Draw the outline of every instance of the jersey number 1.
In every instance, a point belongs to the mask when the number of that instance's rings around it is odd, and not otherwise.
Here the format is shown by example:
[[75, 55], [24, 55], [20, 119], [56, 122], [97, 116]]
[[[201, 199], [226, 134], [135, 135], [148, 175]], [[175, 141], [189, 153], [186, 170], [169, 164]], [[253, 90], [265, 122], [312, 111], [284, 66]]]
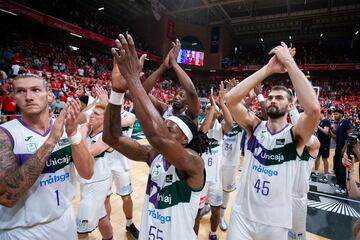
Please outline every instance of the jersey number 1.
[[57, 190], [55, 191], [57, 203], [58, 207], [60, 205], [59, 198], [59, 191]]

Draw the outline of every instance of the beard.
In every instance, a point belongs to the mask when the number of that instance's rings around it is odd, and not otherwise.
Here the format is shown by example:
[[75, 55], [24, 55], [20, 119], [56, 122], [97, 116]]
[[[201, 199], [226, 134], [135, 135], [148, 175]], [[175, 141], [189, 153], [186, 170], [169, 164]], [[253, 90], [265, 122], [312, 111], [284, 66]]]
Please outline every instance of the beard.
[[287, 112], [286, 113], [286, 108], [279, 109], [279, 108], [275, 106], [271, 106], [266, 109], [267, 110], [267, 114], [269, 118], [276, 119], [283, 117]]

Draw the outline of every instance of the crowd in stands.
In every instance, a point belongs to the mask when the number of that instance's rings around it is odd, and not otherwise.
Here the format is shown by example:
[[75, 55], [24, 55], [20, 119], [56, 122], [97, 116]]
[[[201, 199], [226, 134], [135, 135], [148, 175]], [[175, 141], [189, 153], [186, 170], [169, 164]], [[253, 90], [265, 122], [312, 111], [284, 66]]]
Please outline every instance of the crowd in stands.
[[52, 1], [40, 0], [18, 0], [17, 2], [31, 8], [42, 12], [46, 14], [60, 19], [96, 33], [107, 37], [111, 39], [115, 39], [119, 33], [131, 32], [132, 36], [137, 44], [137, 48], [143, 51], [152, 53], [156, 55], [156, 52], [150, 48], [148, 44], [132, 29], [124, 22], [114, 24], [114, 20], [110, 21], [106, 19], [100, 11], [91, 11], [87, 8], [82, 7], [80, 0], [64, 1], [56, 0]]
[[[295, 56], [296, 62], [299, 64], [322, 64], [345, 63], [360, 63], [360, 48], [354, 45], [341, 43], [337, 44], [332, 43], [332, 44], [321, 43], [317, 42], [311, 43], [295, 43], [291, 45], [296, 48], [297, 52]], [[263, 65], [267, 63], [268, 59], [268, 52], [272, 49], [268, 49], [265, 45], [262, 45], [262, 48], [257, 47], [237, 47], [233, 56], [223, 59], [222, 62], [223, 67], [233, 66], [256, 65]]]
[[[2, 114], [13, 115], [17, 113], [16, 106], [14, 102], [12, 90], [12, 79], [19, 74], [29, 72], [43, 76], [48, 82], [53, 96], [50, 105], [50, 109], [54, 114], [59, 113], [69, 97], [79, 97], [83, 95], [91, 95], [95, 96], [94, 87], [101, 86], [108, 90], [110, 89], [111, 65], [111, 56], [89, 50], [79, 49], [75, 51], [71, 49], [68, 45], [58, 43], [40, 42], [24, 38], [20, 41], [10, 37], [2, 40], [3, 44], [0, 48], [0, 79], [1, 86], [0, 93], [0, 103], [2, 107]], [[360, 82], [350, 77], [331, 77], [325, 80], [312, 80], [314, 86], [320, 86], [321, 90], [319, 96], [323, 109], [330, 112], [336, 107], [341, 107], [353, 122], [359, 124], [360, 86]], [[163, 102], [169, 103], [173, 97], [177, 87], [177, 83], [172, 78], [165, 75], [165, 78], [159, 80], [155, 87], [150, 93]], [[210, 88], [214, 88], [214, 95], [218, 95], [218, 80], [214, 79], [213, 80], [201, 81], [195, 79], [195, 86], [201, 99], [209, 99]], [[277, 79], [277, 81], [290, 88], [290, 82], [284, 74], [282, 79]], [[271, 79], [264, 82], [263, 90], [265, 96], [271, 85]], [[149, 76], [154, 69], [147, 69], [144, 76]], [[259, 107], [255, 100], [252, 110], [256, 111]], [[132, 108], [131, 101], [127, 100], [126, 105], [127, 108]], [[14, 116], [6, 118], [9, 119], [14, 118]]]

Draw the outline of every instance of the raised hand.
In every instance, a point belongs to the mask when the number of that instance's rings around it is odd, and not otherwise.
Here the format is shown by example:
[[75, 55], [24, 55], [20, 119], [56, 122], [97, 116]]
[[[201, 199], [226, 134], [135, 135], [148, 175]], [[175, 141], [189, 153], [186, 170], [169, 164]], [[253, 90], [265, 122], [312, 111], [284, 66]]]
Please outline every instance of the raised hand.
[[224, 104], [225, 91], [224, 87], [224, 83], [222, 80], [219, 86], [219, 102], [220, 104]]
[[54, 145], [58, 143], [60, 139], [63, 134], [64, 130], [65, 121], [68, 108], [68, 105], [65, 105], [65, 106], [60, 113], [56, 120], [55, 120], [52, 128], [48, 139], [54, 144]]
[[285, 63], [293, 61], [293, 55], [291, 55], [290, 50], [287, 45], [283, 42], [280, 43], [282, 44], [272, 49], [269, 53], [270, 54], [275, 54], [278, 60], [284, 65], [285, 65]]
[[104, 88], [97, 86], [96, 85], [95, 90], [96, 96], [100, 99], [101, 103], [108, 104], [109, 99], [108, 97], [108, 93]]
[[75, 98], [77, 99], [73, 99], [69, 104], [68, 102], [65, 106], [67, 111], [65, 122], [66, 127], [65, 127], [68, 138], [76, 134], [78, 128], [78, 124], [77, 119], [79, 115], [80, 111], [81, 104], [79, 99]]
[[[286, 44], [282, 42], [286, 47], [280, 45], [272, 49], [269, 53], [270, 54], [275, 54], [269, 61], [267, 65], [268, 69], [269, 70], [271, 74], [276, 73], [284, 73], [288, 71], [284, 65], [284, 64], [287, 60], [291, 61], [296, 53], [296, 49], [294, 48], [287, 48]], [[283, 58], [281, 62], [278, 56], [278, 55]], [[287, 59], [286, 61], [284, 60]], [[286, 59], [285, 57], [286, 55]]]
[[211, 107], [216, 107], [216, 103], [214, 99], [213, 88], [211, 88], [210, 95], [210, 99]]
[[234, 78], [230, 79], [225, 80], [226, 87], [227, 91], [229, 91], [239, 83], [239, 81]]
[[[111, 77], [112, 89], [113, 91], [121, 93], [126, 92], [127, 88], [128, 90], [127, 84], [125, 79], [121, 74], [114, 56], [113, 61], [113, 67]], [[116, 51], [115, 48], [114, 51]]]
[[175, 44], [174, 42], [172, 43], [173, 45], [172, 49], [170, 50], [168, 56], [169, 54], [169, 59], [170, 65], [172, 65], [177, 64], [176, 59], [177, 61], [177, 57], [181, 48], [181, 44], [179, 40], [177, 38]]
[[256, 95], [262, 94], [263, 91], [262, 86], [263, 85], [259, 84], [255, 86], [254, 91]]
[[117, 64], [121, 73], [127, 81], [139, 80], [139, 76], [143, 68], [144, 61], [147, 54], [143, 54], [140, 58], [138, 58], [134, 42], [131, 36], [128, 34], [126, 39], [121, 33], [118, 40], [117, 38], [115, 41], [116, 46], [119, 50], [119, 54], [113, 47], [111, 50]]

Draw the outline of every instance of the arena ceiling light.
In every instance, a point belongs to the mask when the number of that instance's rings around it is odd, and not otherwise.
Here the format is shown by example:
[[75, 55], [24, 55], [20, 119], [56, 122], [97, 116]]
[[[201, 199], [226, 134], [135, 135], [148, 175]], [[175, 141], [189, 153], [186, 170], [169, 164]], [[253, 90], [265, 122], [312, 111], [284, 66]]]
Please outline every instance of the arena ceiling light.
[[98, 11], [101, 11], [105, 9], [104, 7], [100, 7], [99, 6]]
[[358, 35], [359, 31], [357, 31], [356, 30], [355, 35]]
[[261, 42], [265, 41], [263, 39], [263, 38], [260, 38]]
[[17, 14], [6, 10], [1, 8], [0, 7], [0, 11], [3, 11], [4, 12], [12, 15], [17, 16]]
[[70, 35], [72, 35], [79, 38], [84, 38], [82, 36], [74, 33], [70, 32]]
[[323, 37], [323, 33], [321, 33], [320, 36], [321, 39]]
[[291, 34], [290, 36], [289, 34], [289, 40], [293, 39], [292, 38]]

